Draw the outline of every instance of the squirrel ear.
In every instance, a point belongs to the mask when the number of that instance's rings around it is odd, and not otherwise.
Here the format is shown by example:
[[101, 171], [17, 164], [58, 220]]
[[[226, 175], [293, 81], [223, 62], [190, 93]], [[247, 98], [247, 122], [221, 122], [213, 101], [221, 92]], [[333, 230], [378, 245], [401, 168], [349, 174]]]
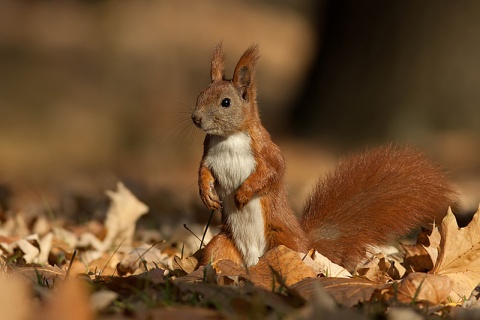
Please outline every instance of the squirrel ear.
[[222, 44], [222, 42], [219, 42], [216, 46], [213, 53], [211, 64], [211, 79], [212, 83], [215, 82], [222, 81], [224, 77], [224, 68], [225, 62], [223, 49]]
[[257, 45], [253, 45], [246, 50], [238, 62], [234, 70], [233, 83], [242, 92], [242, 96], [245, 96], [245, 94], [254, 89], [255, 65], [259, 57]]

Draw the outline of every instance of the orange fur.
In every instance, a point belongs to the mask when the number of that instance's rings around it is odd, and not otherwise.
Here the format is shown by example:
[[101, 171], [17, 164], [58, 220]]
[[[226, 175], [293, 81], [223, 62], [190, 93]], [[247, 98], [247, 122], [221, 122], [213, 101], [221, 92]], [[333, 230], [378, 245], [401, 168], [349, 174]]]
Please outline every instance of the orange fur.
[[[294, 250], [306, 252], [313, 247], [333, 261], [352, 268], [364, 258], [369, 246], [383, 244], [388, 240], [405, 234], [418, 225], [439, 221], [453, 201], [454, 193], [442, 170], [431, 162], [421, 153], [413, 149], [390, 146], [370, 150], [365, 153], [352, 156], [342, 161], [336, 171], [318, 183], [308, 200], [300, 222], [288, 203], [285, 182], [285, 164], [280, 150], [261, 123], [257, 105], [254, 67], [258, 59], [258, 46], [251, 46], [242, 56], [236, 66], [232, 80], [223, 80], [224, 59], [221, 43], [215, 49], [212, 61], [212, 82], [199, 96], [192, 117], [195, 124], [207, 132], [199, 174], [199, 187], [201, 199], [208, 208], [222, 210], [222, 230], [207, 246], [200, 264], [205, 264], [214, 259], [230, 259], [240, 263], [254, 264], [259, 259], [251, 253], [263, 252], [279, 245], [284, 245]], [[250, 230], [261, 230], [263, 224], [264, 234], [259, 236]], [[250, 251], [248, 247], [250, 239], [254, 250]]]
[[337, 169], [324, 180], [319, 182], [307, 201], [302, 218], [302, 226], [318, 251], [337, 263], [352, 268], [364, 258], [369, 246], [382, 244], [406, 234], [415, 227], [441, 221], [449, 206], [453, 204], [454, 192], [443, 171], [423, 154], [413, 148], [405, 147], [396, 147], [392, 145], [369, 150], [364, 153], [351, 156], [340, 163]]
[[202, 256], [199, 262], [199, 265], [205, 265], [219, 259], [227, 259], [235, 262], [241, 265], [243, 264], [243, 259], [240, 253], [236, 247], [232, 239], [231, 234], [227, 231], [222, 231], [211, 240], [204, 249]]

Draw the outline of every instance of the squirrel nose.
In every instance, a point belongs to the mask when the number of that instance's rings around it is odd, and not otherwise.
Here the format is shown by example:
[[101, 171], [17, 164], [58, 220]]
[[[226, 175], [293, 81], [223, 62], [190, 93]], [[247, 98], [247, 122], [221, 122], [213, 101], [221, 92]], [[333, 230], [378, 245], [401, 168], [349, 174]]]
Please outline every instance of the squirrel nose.
[[202, 118], [201, 116], [194, 114], [193, 113], [191, 117], [193, 122], [197, 127], [201, 128]]

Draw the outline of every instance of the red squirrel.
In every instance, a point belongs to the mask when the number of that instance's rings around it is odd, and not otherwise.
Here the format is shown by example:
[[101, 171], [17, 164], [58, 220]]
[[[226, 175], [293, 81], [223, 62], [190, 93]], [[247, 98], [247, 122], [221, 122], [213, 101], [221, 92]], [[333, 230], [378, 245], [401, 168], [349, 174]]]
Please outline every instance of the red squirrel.
[[351, 269], [364, 259], [370, 247], [384, 244], [389, 240], [404, 235], [417, 226], [440, 221], [454, 200], [454, 192], [443, 171], [423, 154], [409, 147], [384, 146], [345, 158], [333, 173], [318, 183], [307, 200], [303, 214], [299, 219], [293, 211], [288, 201], [285, 183], [285, 163], [279, 148], [272, 140], [260, 120], [256, 98], [255, 66], [259, 57], [257, 46], [252, 46], [245, 51], [236, 65], [232, 80], [226, 80], [224, 76], [224, 55], [221, 43], [215, 47], [211, 63], [211, 84], [199, 94], [192, 118], [195, 125], [206, 132], [203, 155], [200, 165], [198, 182], [201, 199], [209, 209], [221, 211], [222, 217], [221, 231], [206, 246], [198, 265], [204, 265], [219, 259], [229, 259], [248, 267], [253, 266], [267, 250], [280, 245], [305, 253], [314, 248], [334, 262]]

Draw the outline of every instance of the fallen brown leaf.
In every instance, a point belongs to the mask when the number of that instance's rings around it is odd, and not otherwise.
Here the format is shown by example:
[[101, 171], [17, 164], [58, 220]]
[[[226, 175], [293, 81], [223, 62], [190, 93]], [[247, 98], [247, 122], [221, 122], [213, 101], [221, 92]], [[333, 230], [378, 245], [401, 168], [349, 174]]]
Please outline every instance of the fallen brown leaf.
[[6, 243], [0, 243], [0, 250], [6, 253], [11, 256], [17, 255], [24, 260], [27, 264], [34, 263], [39, 263], [39, 259], [41, 251], [40, 248], [40, 240], [37, 234], [32, 234], [23, 238], [8, 244]]
[[417, 243], [414, 245], [401, 245], [405, 251], [405, 266], [410, 270], [418, 272], [432, 270], [438, 259], [438, 249], [440, 245], [441, 237], [438, 226], [434, 226], [433, 230], [424, 230], [417, 238]]
[[190, 320], [194, 319], [199, 320], [217, 320], [224, 319], [224, 316], [218, 311], [208, 309], [204, 308], [184, 306], [182, 307], [177, 307], [165, 309], [161, 309], [159, 308], [151, 310], [143, 311], [138, 314], [138, 319], [167, 319], [186, 320]]
[[198, 263], [198, 261], [195, 257], [191, 256], [183, 258], [181, 258], [178, 256], [174, 256], [173, 265], [173, 269], [182, 271], [186, 274], [188, 274], [194, 271]]
[[185, 293], [189, 292], [203, 295], [203, 300], [213, 302], [216, 304], [221, 305], [224, 312], [240, 319], [249, 318], [253, 314], [263, 319], [262, 314], [269, 309], [275, 310], [275, 314], [282, 315], [287, 314], [296, 308], [304, 304], [304, 300], [300, 297], [279, 294], [264, 289], [257, 286], [248, 285], [243, 287], [223, 286], [207, 283], [192, 283], [174, 282], [181, 292]]
[[98, 291], [93, 293], [90, 298], [90, 302], [93, 309], [93, 310], [97, 312], [101, 311], [105, 309], [110, 305], [111, 305], [113, 301], [119, 297], [118, 293], [115, 292], [110, 290], [100, 290]]
[[139, 247], [134, 249], [127, 255], [121, 260], [117, 266], [117, 270], [120, 275], [124, 275], [128, 273], [139, 273], [147, 271], [152, 269], [159, 265], [163, 265], [164, 256], [159, 249], [151, 245], [144, 244]]
[[410, 273], [408, 276], [401, 280], [398, 286], [397, 299], [405, 303], [418, 302], [428, 302], [435, 305], [439, 304], [445, 301], [449, 295], [452, 289], [452, 286], [449, 277], [442, 275], [436, 275], [424, 273]]
[[89, 300], [89, 293], [85, 282], [74, 278], [70, 278], [59, 286], [58, 291], [53, 294], [41, 312], [39, 318], [43, 320], [62, 320], [66, 319], [73, 320], [89, 320], [94, 319], [94, 313]]
[[26, 281], [15, 276], [8, 276], [1, 273], [0, 278], [1, 287], [0, 294], [0, 317], [3, 319], [7, 319], [26, 320], [31, 318], [33, 312], [32, 295]]
[[381, 283], [385, 283], [393, 278], [387, 272], [390, 265], [384, 256], [381, 257], [376, 257], [369, 261], [357, 270], [358, 275], [367, 279], [374, 282]]
[[219, 260], [212, 264], [213, 268], [217, 271], [217, 283], [220, 285], [236, 284], [239, 285], [241, 280], [249, 280], [248, 270], [244, 267], [239, 265], [231, 260]]
[[[290, 315], [287, 319], [335, 319], [356, 320], [365, 319], [365, 317], [351, 310], [343, 308], [340, 308], [337, 302], [322, 286], [319, 281], [312, 281], [311, 295], [304, 306], [294, 315]], [[305, 279], [308, 280], [315, 280], [313, 279]]]
[[326, 257], [316, 251], [314, 251], [312, 255], [312, 259], [308, 254], [303, 260], [304, 262], [312, 268], [314, 269], [317, 274], [321, 273], [328, 277], [345, 277], [347, 278], [353, 276], [345, 268], [332, 262]]
[[350, 278], [336, 278], [323, 277], [319, 278], [311, 278], [305, 279], [295, 284], [291, 288], [292, 290], [296, 290], [301, 296], [308, 300], [312, 297], [315, 291], [315, 287], [319, 284], [323, 287], [323, 289], [334, 297], [337, 302], [347, 307], [351, 307], [360, 302], [364, 302], [370, 300], [375, 290], [381, 290], [390, 287], [392, 284], [382, 284], [358, 277]]
[[382, 253], [378, 253], [375, 257], [366, 263], [361, 267], [357, 270], [357, 274], [370, 280], [376, 282], [381, 283], [385, 283], [391, 280], [397, 280], [402, 278], [405, 274], [407, 270], [403, 266], [399, 260], [395, 260], [395, 256], [386, 256]]
[[108, 210], [105, 222], [105, 226], [107, 230], [105, 238], [103, 242], [105, 248], [115, 248], [121, 245], [132, 245], [136, 222], [141, 216], [147, 213], [149, 209], [146, 205], [136, 198], [130, 190], [125, 187], [123, 183], [119, 182], [117, 184], [117, 191], [106, 191], [106, 193], [111, 200], [110, 206]]
[[54, 285], [55, 283], [65, 279], [66, 271], [61, 269], [58, 267], [54, 267], [47, 265], [45, 266], [35, 266], [15, 267], [11, 270], [13, 274], [21, 275], [27, 278], [34, 283], [44, 285], [50, 287]]
[[255, 284], [267, 289], [277, 288], [280, 284], [278, 277], [288, 286], [290, 286], [306, 278], [315, 278], [316, 275], [312, 268], [308, 266], [302, 261], [300, 253], [299, 253], [281, 245], [270, 250], [262, 256], [257, 264], [249, 269], [249, 279]]
[[235, 276], [239, 276], [247, 274], [247, 272], [246, 268], [230, 260], [219, 260], [215, 262], [212, 265], [217, 272], [222, 274], [224, 275]]
[[441, 238], [440, 249], [440, 254], [437, 263], [431, 273], [439, 275], [446, 275], [452, 282], [452, 291], [450, 297], [453, 301], [461, 301], [469, 297], [472, 291], [480, 281], [480, 218], [479, 209], [467, 227], [459, 228], [457, 224], [456, 219], [451, 210], [450, 210], [443, 220], [440, 229]]

